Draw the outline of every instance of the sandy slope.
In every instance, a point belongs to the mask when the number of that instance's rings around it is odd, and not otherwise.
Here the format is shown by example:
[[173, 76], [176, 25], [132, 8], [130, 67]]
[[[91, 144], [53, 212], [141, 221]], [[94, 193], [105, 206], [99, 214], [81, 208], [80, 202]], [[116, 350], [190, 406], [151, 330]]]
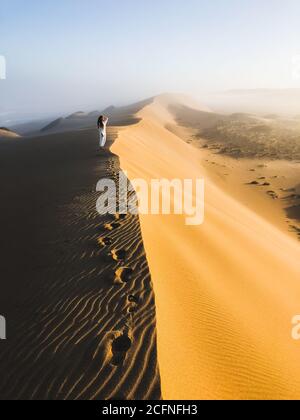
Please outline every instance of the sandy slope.
[[[154, 295], [137, 216], [129, 216], [124, 219], [113, 216], [100, 216], [96, 210], [96, 203], [100, 193], [96, 192], [96, 183], [102, 178], [115, 179], [119, 171], [119, 160], [111, 152], [98, 150], [98, 134], [95, 128], [66, 133], [25, 139], [20, 142], [12, 140], [0, 142], [1, 204], [0, 208], [1, 258], [0, 310], [7, 320], [8, 341], [0, 341], [0, 399], [69, 399], [160, 399], [161, 393], [157, 361]], [[132, 123], [131, 112], [121, 112], [119, 125], [123, 122]], [[113, 141], [119, 128], [109, 126], [109, 141]]]
[[123, 130], [111, 150], [119, 155], [122, 168], [128, 171], [129, 179], [140, 177], [149, 180], [153, 178], [195, 178], [204, 176], [206, 184], [206, 216], [204, 226], [190, 227], [185, 225], [183, 216], [140, 216], [142, 233], [155, 289], [158, 323], [158, 353], [164, 398], [219, 398], [300, 398], [300, 378], [299, 343], [291, 340], [291, 318], [300, 311], [300, 253], [298, 243], [252, 210], [246, 207], [214, 183], [201, 166], [201, 151], [196, 150], [164, 127], [175, 123], [167, 110], [168, 98], [163, 96], [137, 114], [143, 119], [136, 125]]

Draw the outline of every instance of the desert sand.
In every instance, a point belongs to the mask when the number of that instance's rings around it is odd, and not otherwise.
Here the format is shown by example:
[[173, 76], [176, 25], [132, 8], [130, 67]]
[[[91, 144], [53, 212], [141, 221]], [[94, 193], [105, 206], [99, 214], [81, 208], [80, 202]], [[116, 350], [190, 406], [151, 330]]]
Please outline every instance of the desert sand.
[[17, 133], [11, 130], [4, 127], [3, 127], [1, 128], [0, 129], [0, 139], [15, 138], [21, 137]]
[[[268, 217], [275, 201], [263, 191], [257, 207], [254, 194], [249, 192], [251, 187], [242, 180], [237, 180], [242, 186], [236, 193], [237, 181], [223, 189], [216, 170], [210, 168], [208, 156], [183, 140], [183, 132], [180, 127], [175, 130], [176, 119], [170, 110], [170, 104], [180, 99], [163, 96], [156, 99], [137, 114], [142, 121], [121, 131], [111, 149], [120, 159], [121, 168], [127, 171], [129, 179], [142, 178], [147, 180], [161, 178], [204, 178], [206, 183], [205, 200], [205, 223], [200, 226], [186, 226], [184, 216], [162, 216], [140, 215], [141, 230], [156, 298], [158, 345], [158, 353], [163, 399], [300, 399], [300, 377], [299, 344], [291, 339], [291, 318], [300, 312], [300, 251], [296, 235], [290, 233], [285, 223], [283, 208], [278, 208]], [[238, 167], [236, 174], [243, 173], [246, 180], [252, 181], [253, 174]]]
[[[98, 151], [98, 134], [95, 128], [97, 113], [76, 113], [35, 131], [32, 137], [1, 139], [0, 146], [2, 267], [1, 310], [8, 320], [8, 341], [0, 341], [0, 399], [283, 399], [300, 399], [299, 342], [291, 340], [292, 318], [300, 312], [300, 266], [298, 201], [299, 187], [299, 162], [285, 159], [272, 159], [256, 155], [235, 157], [199, 136], [197, 124], [211, 130], [221, 116], [183, 96], [163, 95], [131, 106], [120, 108], [110, 107], [104, 112], [110, 116], [108, 150]], [[139, 177], [150, 183], [151, 179], [205, 179], [205, 222], [199, 226], [186, 226], [185, 215], [100, 216], [96, 211], [96, 184], [102, 177], [117, 181], [119, 170], [126, 171], [129, 181]], [[275, 143], [272, 150], [279, 150]]]
[[[97, 193], [96, 184], [103, 177], [114, 179], [119, 171], [119, 158], [108, 151], [100, 151], [98, 147], [98, 135], [95, 116], [93, 128], [77, 130], [77, 120], [73, 131], [27, 138], [20, 140], [0, 139], [1, 202], [0, 210], [1, 228], [1, 261], [2, 265], [0, 307], [7, 320], [7, 341], [0, 341], [0, 399], [64, 400], [89, 399], [161, 399], [161, 393], [156, 351], [156, 332], [154, 295], [137, 216], [120, 217], [99, 215], [96, 210]], [[142, 105], [138, 105], [127, 109], [114, 110], [114, 118], [108, 132], [108, 146], [115, 138], [122, 125], [135, 123], [137, 119], [132, 116]]]

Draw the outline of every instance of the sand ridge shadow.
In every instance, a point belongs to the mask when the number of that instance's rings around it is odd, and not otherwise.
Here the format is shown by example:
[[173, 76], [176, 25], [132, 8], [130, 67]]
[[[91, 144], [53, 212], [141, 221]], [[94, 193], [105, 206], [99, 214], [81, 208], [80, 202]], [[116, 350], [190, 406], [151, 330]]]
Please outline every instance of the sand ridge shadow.
[[[131, 399], [161, 399], [161, 394], [157, 360], [155, 302], [150, 275], [137, 216], [100, 216], [96, 210], [97, 197], [96, 185], [100, 178], [115, 179], [120, 169], [119, 158], [108, 150], [118, 135], [119, 127], [109, 126], [108, 131], [108, 141], [105, 150], [99, 150], [97, 128], [91, 128], [24, 139], [20, 142], [0, 143], [0, 165], [3, 205], [0, 210], [2, 225], [2, 239], [7, 245], [3, 251], [3, 274], [8, 281], [3, 285], [0, 300], [1, 308], [10, 320], [10, 340], [1, 344], [0, 364], [0, 399], [108, 399], [114, 397], [122, 368], [122, 382], [117, 392]], [[111, 341], [112, 331], [130, 331], [130, 351], [124, 340]], [[124, 266], [138, 268], [129, 273], [125, 270], [120, 275], [121, 281], [116, 283], [116, 271]], [[121, 355], [122, 362], [112, 370], [111, 360]], [[127, 296], [139, 296], [138, 301], [132, 302]], [[135, 119], [129, 115], [126, 122], [135, 123]], [[134, 377], [137, 383], [132, 387]]]

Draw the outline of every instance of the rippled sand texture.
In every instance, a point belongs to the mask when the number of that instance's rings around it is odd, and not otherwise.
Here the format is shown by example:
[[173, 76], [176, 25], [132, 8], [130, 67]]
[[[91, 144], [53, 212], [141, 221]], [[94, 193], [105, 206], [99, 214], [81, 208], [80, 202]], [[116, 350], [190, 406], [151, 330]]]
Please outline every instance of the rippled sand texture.
[[[0, 306], [8, 321], [8, 341], [0, 343], [0, 399], [161, 399], [160, 382], [157, 360], [154, 295], [137, 215], [124, 218], [99, 216], [96, 210], [96, 182], [103, 177], [116, 178], [119, 168], [118, 158], [108, 151], [101, 152], [97, 149], [98, 135], [94, 128], [79, 131], [23, 140], [17, 144], [1, 143], [0, 169], [2, 186], [1, 211], [2, 266]], [[118, 129], [109, 128], [110, 142], [116, 137]]]

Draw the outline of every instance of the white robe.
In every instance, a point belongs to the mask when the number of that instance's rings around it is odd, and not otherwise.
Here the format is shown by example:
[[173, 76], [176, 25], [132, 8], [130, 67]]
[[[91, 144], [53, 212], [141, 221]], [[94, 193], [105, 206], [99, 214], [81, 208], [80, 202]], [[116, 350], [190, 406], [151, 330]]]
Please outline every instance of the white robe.
[[104, 147], [106, 143], [107, 137], [106, 133], [106, 129], [107, 123], [109, 121], [103, 121], [103, 128], [100, 127], [99, 130], [99, 145], [100, 147]]

